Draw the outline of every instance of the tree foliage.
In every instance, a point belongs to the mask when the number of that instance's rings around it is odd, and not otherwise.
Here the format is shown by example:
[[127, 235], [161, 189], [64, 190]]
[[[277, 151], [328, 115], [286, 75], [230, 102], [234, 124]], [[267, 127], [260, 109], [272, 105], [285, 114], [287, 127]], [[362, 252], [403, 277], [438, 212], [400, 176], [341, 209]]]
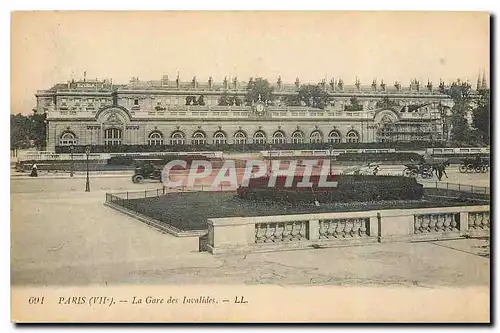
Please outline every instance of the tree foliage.
[[46, 114], [39, 114], [35, 112], [29, 116], [20, 114], [11, 115], [10, 120], [10, 134], [11, 138], [10, 147], [11, 150], [25, 149], [34, 146], [41, 149], [45, 147], [46, 141]]
[[477, 106], [473, 112], [473, 118], [472, 125], [477, 131], [478, 136], [480, 141], [485, 144], [490, 144], [490, 89], [484, 89], [479, 91], [480, 96], [476, 103]]
[[[298, 94], [296, 102], [303, 103], [307, 106], [315, 108], [324, 109], [327, 105], [329, 99], [327, 92], [322, 89], [319, 85], [304, 85], [300, 87]], [[293, 98], [291, 102], [294, 102]]]
[[467, 112], [471, 110], [471, 100], [470, 95], [471, 87], [468, 83], [457, 80], [451, 84], [451, 86], [445, 88], [443, 91], [453, 99], [454, 105], [451, 111], [452, 139], [457, 142], [462, 143], [470, 143], [471, 139], [471, 130], [466, 118]]
[[262, 78], [255, 78], [257, 79], [250, 78], [247, 87], [247, 93], [245, 97], [245, 101], [247, 105], [251, 105], [255, 102], [259, 100], [259, 95], [261, 101], [264, 102], [273, 101], [274, 97], [273, 96], [273, 89], [267, 80]]
[[196, 96], [190, 95], [188, 96], [186, 96], [186, 104], [184, 105], [197, 105], [204, 106], [205, 104], [203, 95], [201, 95], [197, 98]]
[[362, 111], [363, 109], [363, 105], [359, 103], [359, 102], [356, 96], [352, 96], [350, 100], [350, 105], [346, 105], [345, 108], [346, 111]]
[[221, 106], [230, 106], [234, 105], [239, 106], [243, 104], [243, 101], [239, 98], [236, 96], [231, 96], [226, 93], [224, 93], [219, 97], [218, 101], [218, 105]]
[[10, 135], [10, 149], [15, 150], [27, 148], [30, 146], [28, 127], [29, 117], [21, 114], [12, 115], [11, 113], [10, 120], [10, 128], [11, 126]]

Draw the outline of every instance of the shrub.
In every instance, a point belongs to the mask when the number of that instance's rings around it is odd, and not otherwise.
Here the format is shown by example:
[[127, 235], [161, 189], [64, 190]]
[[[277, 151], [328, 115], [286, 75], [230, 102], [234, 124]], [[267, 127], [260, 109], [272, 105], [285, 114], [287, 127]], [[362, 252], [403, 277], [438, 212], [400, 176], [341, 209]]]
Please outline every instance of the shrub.
[[318, 187], [320, 176], [311, 176], [310, 181], [314, 184], [312, 188], [301, 187], [297, 187], [297, 183], [302, 180], [302, 176], [295, 176], [291, 187], [285, 187], [286, 177], [277, 177], [276, 184], [274, 187], [268, 187], [269, 180], [268, 176], [251, 179], [249, 183], [248, 187], [241, 187], [237, 190], [239, 198], [254, 200], [268, 200], [298, 202], [305, 201], [310, 202], [316, 200], [327, 202], [332, 202], [336, 201], [345, 202], [367, 201], [390, 200], [416, 200], [421, 199], [423, 192], [423, 186], [417, 183], [414, 178], [399, 176], [383, 176], [363, 175], [359, 176], [347, 175], [337, 175], [333, 176], [328, 176], [328, 181], [338, 181], [337, 187]]

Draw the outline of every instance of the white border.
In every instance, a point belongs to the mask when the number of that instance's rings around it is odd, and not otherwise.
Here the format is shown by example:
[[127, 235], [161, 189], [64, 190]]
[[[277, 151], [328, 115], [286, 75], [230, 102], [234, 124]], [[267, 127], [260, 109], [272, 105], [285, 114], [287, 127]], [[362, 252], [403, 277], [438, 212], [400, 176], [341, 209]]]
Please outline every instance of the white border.
[[[4, 1], [0, 4], [1, 22], [1, 39], [3, 47], [9, 45], [9, 47], [3, 49], [1, 71], [4, 96], [2, 100], [4, 112], [10, 114], [10, 83], [10, 12], [16, 10], [156, 10], [185, 10], [202, 9], [219, 10], [223, 9], [240, 10], [375, 10], [420, 10], [491, 11], [498, 14], [498, 1], [479, 0], [463, 2], [456, 1], [448, 3], [433, 0], [405, 1], [389, 1], [385, 0], [371, 1], [344, 1], [331, 4], [321, 1], [296, 1], [272, 2], [264, 0], [256, 0], [241, 2], [235, 2], [211, 0], [207, 1], [189, 1], [185, 0], [174, 3], [168, 3], [168, 6], [159, 6], [160, 1], [137, 1], [125, 0], [115, 3], [93, 0], [82, 2], [56, 1], [23, 1], [19, 0], [15, 2]], [[6, 268], [1, 276], [2, 292], [2, 331], [13, 331], [14, 327], [10, 322], [10, 230], [9, 226], [10, 208], [10, 186], [3, 186], [1, 206], [2, 210], [4, 231], [2, 230], [2, 256]], [[3, 121], [0, 130], [4, 137], [0, 142], [4, 145], [8, 145], [9, 121]], [[3, 174], [10, 175], [10, 169], [7, 169], [7, 161], [2, 161]], [[93, 331], [101, 331], [105, 328], [88, 327]], [[3, 156], [7, 156], [8, 147], [5, 147]], [[495, 236], [498, 243], [498, 226]], [[426, 327], [426, 330], [433, 331], [437, 329]], [[497, 136], [494, 144], [498, 144], [499, 136]], [[495, 96], [499, 92], [495, 86]], [[169, 326], [168, 330], [177, 329]], [[496, 316], [498, 321], [498, 305]], [[500, 116], [496, 115], [497, 123]], [[496, 215], [494, 221], [498, 221]], [[63, 330], [71, 330], [70, 327]], [[495, 166], [497, 165], [495, 157]], [[282, 328], [287, 330], [291, 328]]]

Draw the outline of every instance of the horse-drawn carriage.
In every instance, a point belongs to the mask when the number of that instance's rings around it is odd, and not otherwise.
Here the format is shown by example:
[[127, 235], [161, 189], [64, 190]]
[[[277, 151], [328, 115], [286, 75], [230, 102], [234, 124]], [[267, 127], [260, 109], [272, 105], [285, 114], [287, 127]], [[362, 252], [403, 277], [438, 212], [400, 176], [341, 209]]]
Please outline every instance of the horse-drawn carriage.
[[411, 164], [405, 164], [405, 168], [403, 171], [403, 175], [406, 177], [411, 177], [415, 178], [419, 176], [424, 179], [429, 179], [433, 177], [433, 168], [432, 164], [426, 163], [413, 163]]
[[475, 158], [471, 158], [463, 159], [462, 162], [459, 167], [459, 171], [462, 173], [484, 173], [488, 172], [490, 163], [489, 161], [489, 157], [476, 156]]

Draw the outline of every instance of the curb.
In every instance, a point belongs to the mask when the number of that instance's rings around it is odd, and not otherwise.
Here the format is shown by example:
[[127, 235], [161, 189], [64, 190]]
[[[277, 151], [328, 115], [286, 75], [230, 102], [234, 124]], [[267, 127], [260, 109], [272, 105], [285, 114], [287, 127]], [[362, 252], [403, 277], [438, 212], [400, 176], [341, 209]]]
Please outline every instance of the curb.
[[[12, 175], [10, 176], [11, 180], [26, 179], [86, 179], [86, 175], [75, 175], [74, 177], [70, 177], [69, 175], [62, 176], [54, 175], [40, 175], [37, 177], [31, 177], [28, 175]], [[88, 178], [127, 178], [132, 176], [128, 174], [102, 174], [94, 175], [90, 174]]]
[[174, 236], [179, 237], [199, 237], [203, 236], [208, 233], [208, 230], [202, 230], [182, 231], [173, 226], [159, 221], [118, 205], [111, 202], [105, 201], [104, 205], [125, 214], [130, 216], [154, 228], [163, 232], [168, 233]]

